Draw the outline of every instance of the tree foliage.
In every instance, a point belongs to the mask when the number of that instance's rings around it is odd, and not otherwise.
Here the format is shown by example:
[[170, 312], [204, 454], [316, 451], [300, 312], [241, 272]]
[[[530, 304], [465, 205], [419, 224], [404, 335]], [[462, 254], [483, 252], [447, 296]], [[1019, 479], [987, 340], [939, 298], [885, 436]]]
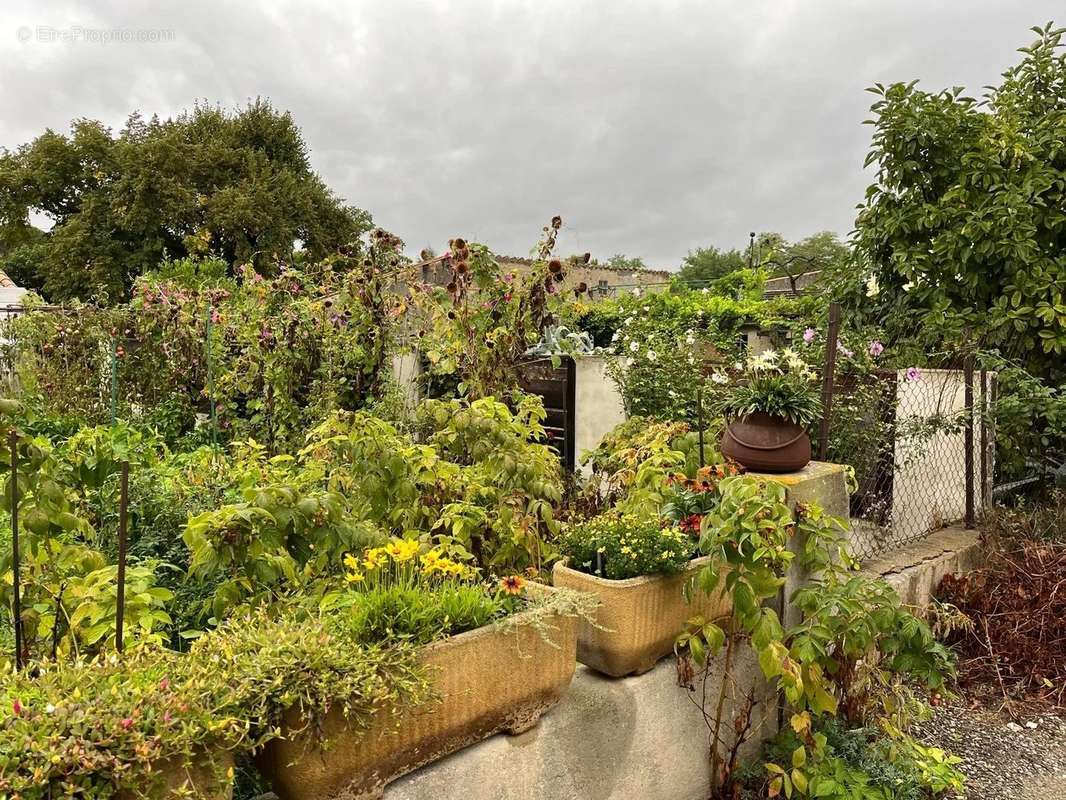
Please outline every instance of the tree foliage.
[[889, 322], [900, 336], [924, 328], [940, 340], [970, 336], [1021, 360], [1035, 373], [1047, 377], [1061, 376], [1066, 346], [1066, 53], [1062, 48], [1063, 29], [1049, 25], [1034, 29], [1038, 40], [1023, 49], [1020, 63], [1006, 71], [999, 86], [989, 87], [981, 101], [965, 95], [961, 86], [935, 93], [920, 90], [914, 82], [872, 87], [878, 98], [872, 107], [874, 132], [867, 164], [876, 167], [876, 181], [869, 189], [857, 220], [857, 244], [876, 276], [875, 298], [858, 296], [858, 303]]
[[[231, 265], [250, 262], [264, 271], [300, 243], [313, 260], [326, 256], [370, 228], [368, 213], [343, 204], [311, 169], [307, 146], [290, 113], [276, 111], [267, 101], [257, 100], [233, 113], [202, 104], [172, 119], [146, 121], [135, 112], [117, 135], [97, 120], [75, 119], [69, 136], [48, 130], [29, 143], [0, 155], [0, 266], [20, 284], [43, 291], [50, 300], [105, 298], [114, 301], [127, 297], [134, 279], [167, 258], [213, 255]], [[32, 224], [42, 217], [52, 225], [46, 232]]]
[[713, 245], [709, 246], [690, 250], [682, 262], [678, 277], [681, 282], [690, 287], [702, 287], [735, 271], [748, 267], [748, 258], [737, 249], [723, 250]]

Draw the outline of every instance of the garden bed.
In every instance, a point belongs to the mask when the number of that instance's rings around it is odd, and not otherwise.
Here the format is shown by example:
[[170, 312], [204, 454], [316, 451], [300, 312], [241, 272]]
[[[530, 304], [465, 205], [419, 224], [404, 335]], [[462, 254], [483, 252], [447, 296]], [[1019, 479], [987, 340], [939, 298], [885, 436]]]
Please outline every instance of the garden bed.
[[[558, 615], [542, 616], [532, 609], [498, 624], [482, 627], [424, 647], [420, 656], [421, 663], [431, 671], [440, 702], [394, 713], [382, 710], [365, 729], [351, 726], [338, 707], [323, 720], [320, 731], [310, 731], [293, 711], [282, 727], [284, 738], [270, 742], [257, 760], [282, 800], [320, 800], [333, 797], [378, 798], [388, 783], [424, 764], [434, 761], [501, 731], [518, 735], [534, 726], [542, 714], [562, 698], [574, 674], [577, 639], [577, 618]], [[545, 622], [553, 627], [545, 632]]]
[[711, 558], [704, 557], [692, 560], [682, 572], [668, 576], [645, 576], [619, 580], [610, 580], [575, 570], [560, 562], [555, 565], [553, 575], [554, 585], [594, 594], [600, 602], [595, 621], [581, 620], [579, 624], [577, 653], [578, 661], [602, 673], [616, 677], [647, 672], [662, 658], [673, 651], [674, 643], [686, 620], [696, 615], [702, 615], [709, 620], [729, 614], [729, 599], [695, 592], [691, 604], [685, 600], [684, 587]]

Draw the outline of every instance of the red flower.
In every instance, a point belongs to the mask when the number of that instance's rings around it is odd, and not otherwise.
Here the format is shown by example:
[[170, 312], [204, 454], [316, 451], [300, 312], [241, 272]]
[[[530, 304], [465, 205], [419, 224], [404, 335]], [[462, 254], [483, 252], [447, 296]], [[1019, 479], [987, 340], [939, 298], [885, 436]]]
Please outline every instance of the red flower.
[[679, 526], [680, 529], [691, 535], [695, 535], [699, 534], [702, 517], [700, 514], [691, 514], [680, 521]]
[[12, 705], [13, 711], [16, 716], [20, 716], [23, 710], [23, 708], [19, 700], [15, 699]]
[[133, 720], [130, 718], [124, 718], [120, 723], [121, 727], [125, 730], [129, 730], [133, 725]]

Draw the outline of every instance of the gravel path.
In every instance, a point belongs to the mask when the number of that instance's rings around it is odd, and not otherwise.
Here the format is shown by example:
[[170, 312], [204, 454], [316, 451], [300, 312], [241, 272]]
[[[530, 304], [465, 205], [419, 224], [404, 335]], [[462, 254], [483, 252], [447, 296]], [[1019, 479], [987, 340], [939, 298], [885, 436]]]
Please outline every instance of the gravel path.
[[933, 718], [919, 726], [917, 737], [926, 743], [949, 750], [964, 760], [959, 769], [967, 776], [965, 799], [971, 800], [1066, 800], [1066, 717], [1047, 713], [1021, 718], [1016, 722], [1003, 715], [984, 709], [953, 705], [938, 709]]

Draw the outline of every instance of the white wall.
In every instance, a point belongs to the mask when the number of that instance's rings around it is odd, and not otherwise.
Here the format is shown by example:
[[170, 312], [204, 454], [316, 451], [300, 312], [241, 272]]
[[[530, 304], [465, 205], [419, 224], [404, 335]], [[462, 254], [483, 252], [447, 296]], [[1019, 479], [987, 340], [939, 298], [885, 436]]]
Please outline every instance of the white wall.
[[576, 457], [579, 462], [583, 453], [596, 447], [604, 435], [626, 419], [621, 395], [615, 383], [607, 374], [605, 358], [599, 356], [580, 356], [576, 359], [575, 380], [575, 415], [576, 419], [575, 442]]
[[[954, 433], [939, 431], [930, 437], [917, 439], [897, 434], [894, 457], [892, 524], [895, 536], [912, 538], [922, 531], [932, 531], [963, 518], [965, 513], [965, 430]], [[898, 433], [916, 420], [927, 419], [937, 413], [953, 417], [965, 408], [965, 376], [963, 371], [922, 369], [918, 380], [908, 381], [904, 370], [897, 373], [896, 427]], [[980, 411], [982, 395], [979, 373], [975, 377], [973, 447], [975, 494], [975, 509], [982, 508], [981, 473]], [[990, 461], [987, 472], [993, 472]]]

